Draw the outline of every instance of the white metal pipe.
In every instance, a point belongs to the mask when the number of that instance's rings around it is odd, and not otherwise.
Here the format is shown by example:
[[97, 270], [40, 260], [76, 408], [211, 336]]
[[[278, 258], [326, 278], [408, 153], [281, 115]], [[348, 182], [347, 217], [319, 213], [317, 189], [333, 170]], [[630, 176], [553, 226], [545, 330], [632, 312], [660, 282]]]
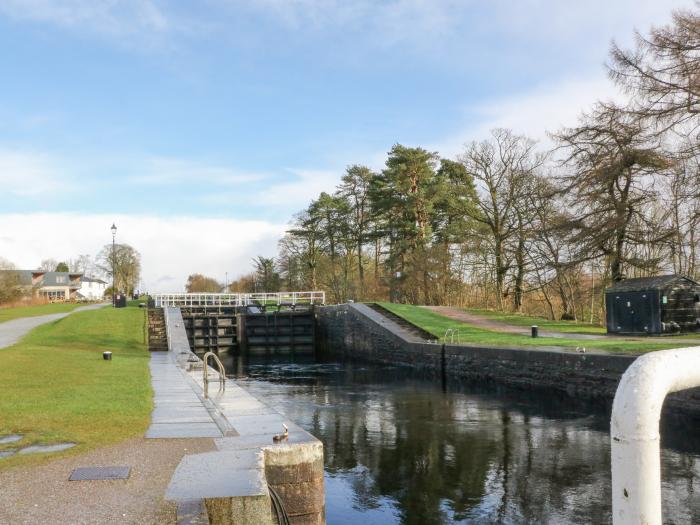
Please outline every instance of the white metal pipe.
[[700, 347], [651, 352], [635, 360], [622, 377], [613, 402], [611, 425], [612, 500], [614, 525], [662, 525], [661, 499], [661, 474], [659, 425], [662, 407], [667, 394], [686, 389], [700, 386]]

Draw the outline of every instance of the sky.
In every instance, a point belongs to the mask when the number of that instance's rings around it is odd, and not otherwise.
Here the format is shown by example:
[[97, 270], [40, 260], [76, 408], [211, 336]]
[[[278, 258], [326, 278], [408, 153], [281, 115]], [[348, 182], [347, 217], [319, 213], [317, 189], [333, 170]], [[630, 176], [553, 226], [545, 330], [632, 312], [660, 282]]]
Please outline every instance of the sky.
[[0, 256], [23, 268], [36, 268], [42, 259], [63, 260], [97, 252], [111, 241], [110, 225], [117, 224], [117, 241], [131, 244], [142, 254], [143, 289], [154, 292], [182, 291], [188, 274], [200, 272], [223, 281], [250, 272], [253, 256], [272, 256], [291, 218], [322, 191], [332, 192], [347, 165], [358, 163], [380, 170], [393, 143], [422, 147], [454, 159], [470, 141], [487, 139], [490, 128], [507, 127], [536, 139], [547, 148], [547, 132], [575, 124], [578, 116], [596, 101], [621, 97], [607, 78], [605, 63], [612, 38], [626, 47], [632, 45], [634, 32], [669, 22], [672, 10], [694, 7], [694, 0], [590, 0], [586, 2], [551, 0], [203, 0], [184, 2], [160, 0], [0, 0]]

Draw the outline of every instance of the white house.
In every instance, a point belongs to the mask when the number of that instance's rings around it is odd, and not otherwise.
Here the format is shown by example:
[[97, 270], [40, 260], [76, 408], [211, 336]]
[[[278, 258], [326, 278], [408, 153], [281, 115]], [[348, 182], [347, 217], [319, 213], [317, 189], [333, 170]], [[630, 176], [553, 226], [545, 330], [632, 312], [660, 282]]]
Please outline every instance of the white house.
[[100, 300], [104, 298], [105, 291], [107, 287], [107, 283], [100, 279], [83, 276], [81, 280], [81, 286], [78, 292], [81, 298], [89, 300]]

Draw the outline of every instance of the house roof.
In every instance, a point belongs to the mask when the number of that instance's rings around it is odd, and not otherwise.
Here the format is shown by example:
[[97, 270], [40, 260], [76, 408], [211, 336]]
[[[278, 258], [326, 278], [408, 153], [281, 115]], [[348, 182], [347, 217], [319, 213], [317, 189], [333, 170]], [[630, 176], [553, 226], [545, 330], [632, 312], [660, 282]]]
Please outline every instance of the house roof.
[[678, 284], [689, 284], [700, 287], [700, 284], [687, 277], [679, 275], [665, 275], [656, 277], [635, 278], [625, 279], [614, 284], [605, 291], [610, 292], [641, 291], [665, 289]]
[[[69, 285], [72, 279], [82, 278], [82, 273], [76, 272], [53, 272], [33, 270], [5, 270], [5, 271], [14, 273], [18, 276], [20, 285], [24, 285], [31, 286], [33, 283], [34, 276], [41, 276], [41, 286], [54, 286]], [[64, 276], [68, 278], [66, 282], [59, 283], [57, 277]]]
[[107, 284], [106, 282], [98, 278], [84, 276], [81, 278], [81, 282], [90, 283], [94, 283]]

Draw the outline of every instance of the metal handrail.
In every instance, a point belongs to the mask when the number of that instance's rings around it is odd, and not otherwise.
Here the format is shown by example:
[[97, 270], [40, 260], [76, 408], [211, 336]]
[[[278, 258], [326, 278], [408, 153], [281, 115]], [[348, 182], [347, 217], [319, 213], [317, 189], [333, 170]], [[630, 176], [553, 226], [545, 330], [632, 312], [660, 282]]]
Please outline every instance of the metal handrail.
[[459, 345], [460, 339], [460, 329], [448, 328], [450, 329], [447, 329], [443, 337], [444, 342], [448, 342], [448, 336], [450, 337], [450, 341], [449, 341], [452, 345], [455, 341], [455, 337], [457, 338], [457, 342]]
[[208, 389], [209, 379], [208, 366], [209, 358], [212, 356], [217, 367], [217, 372], [219, 376], [219, 390], [225, 390], [226, 377], [225, 368], [218, 356], [213, 352], [207, 352], [203, 357], [203, 385], [204, 397], [208, 399]]
[[256, 293], [173, 293], [155, 294], [153, 297], [156, 307], [176, 306], [174, 307], [197, 306], [228, 307], [235, 306], [259, 306], [304, 305], [325, 304], [325, 291], [303, 291], [298, 292]]
[[614, 525], [636, 525], [642, 523], [650, 525], [662, 525], [661, 463], [660, 458], [660, 420], [662, 408], [667, 394], [700, 386], [700, 346], [651, 352], [637, 358], [624, 373], [618, 386], [613, 403], [611, 421], [612, 520]]

